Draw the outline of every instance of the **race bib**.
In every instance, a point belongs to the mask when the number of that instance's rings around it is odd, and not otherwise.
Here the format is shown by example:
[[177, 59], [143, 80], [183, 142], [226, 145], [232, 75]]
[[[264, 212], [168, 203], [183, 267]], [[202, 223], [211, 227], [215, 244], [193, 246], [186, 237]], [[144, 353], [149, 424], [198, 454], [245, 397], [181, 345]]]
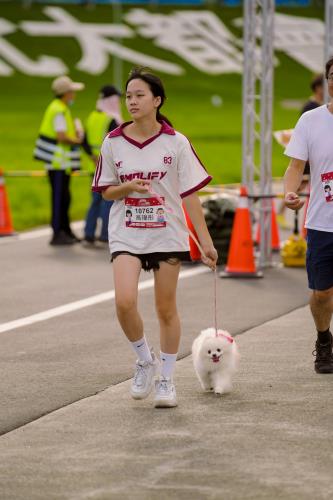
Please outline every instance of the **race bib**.
[[166, 227], [165, 201], [164, 197], [152, 197], [148, 198], [125, 198], [125, 223], [126, 227], [139, 228], [159, 228]]
[[333, 200], [333, 172], [328, 172], [330, 173], [321, 174], [321, 176], [322, 184], [326, 201], [327, 202], [332, 202]]

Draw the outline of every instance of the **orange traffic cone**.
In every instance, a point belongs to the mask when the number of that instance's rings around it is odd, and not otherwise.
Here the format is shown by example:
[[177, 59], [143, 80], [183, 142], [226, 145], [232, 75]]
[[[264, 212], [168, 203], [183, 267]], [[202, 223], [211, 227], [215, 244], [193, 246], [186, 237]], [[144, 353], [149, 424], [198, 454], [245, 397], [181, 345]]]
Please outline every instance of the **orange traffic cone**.
[[[274, 200], [272, 200], [271, 221], [271, 247], [273, 251], [280, 251], [280, 243], [279, 232], [276, 215]], [[257, 229], [256, 240], [256, 245], [260, 245], [260, 224], [258, 224]]]
[[[200, 261], [201, 259], [201, 253], [198, 247], [190, 235], [189, 237], [190, 253], [192, 261]], [[190, 218], [185, 208], [184, 203], [183, 205], [183, 209], [185, 216], [187, 225], [189, 229], [194, 235], [198, 240], [198, 237]]]
[[2, 170], [0, 170], [0, 236], [8, 236], [14, 234], [10, 212], [9, 204], [6, 192], [5, 187], [4, 175]]
[[220, 273], [220, 277], [260, 278], [264, 275], [256, 270], [254, 255], [254, 247], [252, 237], [252, 231], [250, 213], [248, 205], [248, 195], [246, 187], [241, 187], [239, 204], [235, 214], [227, 264], [224, 271]]

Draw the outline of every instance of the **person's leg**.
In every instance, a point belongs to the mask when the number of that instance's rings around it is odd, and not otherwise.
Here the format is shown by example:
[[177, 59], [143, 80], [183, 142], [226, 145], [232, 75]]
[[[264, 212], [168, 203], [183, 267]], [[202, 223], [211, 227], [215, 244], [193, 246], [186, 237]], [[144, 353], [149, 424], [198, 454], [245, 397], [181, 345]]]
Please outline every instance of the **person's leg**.
[[333, 307], [333, 234], [314, 230], [308, 229], [307, 236], [307, 259], [306, 263], [309, 283], [309, 288], [313, 291], [310, 300], [310, 308], [317, 330], [317, 338], [315, 348], [315, 371], [318, 373], [333, 373], [332, 335], [330, 331], [330, 325], [332, 317]]
[[314, 290], [312, 293], [310, 300], [310, 307], [312, 314], [316, 327], [319, 332], [329, 330], [331, 321], [333, 309], [333, 287], [326, 290], [320, 290], [322, 291]]
[[92, 197], [90, 206], [88, 210], [86, 218], [84, 234], [87, 241], [94, 241], [97, 222], [100, 210], [101, 205], [103, 201], [101, 193], [96, 192], [92, 192]]
[[154, 272], [155, 280], [155, 304], [160, 326], [160, 340], [161, 350], [160, 354], [161, 364], [161, 377], [156, 383], [156, 390], [154, 402], [154, 407], [173, 407], [177, 406], [176, 391], [172, 379], [178, 352], [181, 331], [176, 302], [176, 291], [180, 267], [180, 261], [174, 264], [170, 264], [166, 262], [160, 262], [160, 268]]
[[333, 304], [333, 287], [323, 291], [314, 290], [310, 299], [310, 306], [312, 314], [317, 330], [317, 339], [315, 347], [315, 371], [322, 374], [333, 373], [333, 339], [330, 330], [330, 324], [332, 316]]
[[50, 183], [51, 189], [51, 226], [53, 230], [54, 236], [58, 234], [61, 228], [60, 212], [61, 200], [61, 184], [59, 174], [59, 172], [55, 170], [48, 170], [48, 175]]
[[155, 284], [155, 304], [160, 326], [160, 335], [161, 351], [170, 354], [177, 354], [180, 340], [180, 320], [178, 314], [176, 302], [176, 291], [180, 267], [180, 261], [175, 264], [170, 264], [166, 262], [160, 262], [160, 269], [154, 272]]
[[48, 174], [51, 186], [52, 213], [51, 218], [51, 224], [53, 231], [53, 236], [50, 242], [51, 245], [69, 245], [73, 244], [73, 239], [68, 236], [63, 230], [62, 213], [62, 207], [63, 199], [62, 201], [63, 186], [62, 182], [63, 172], [58, 170], [49, 170]]
[[113, 269], [115, 292], [115, 300], [117, 316], [120, 324], [125, 334], [130, 342], [135, 342], [139, 340], [143, 337], [143, 323], [137, 308], [138, 286], [139, 277], [141, 270], [141, 262], [136, 256], [126, 255], [118, 255], [113, 262]]
[[131, 394], [134, 399], [145, 399], [150, 393], [153, 386], [154, 377], [157, 371], [158, 366], [156, 358], [149, 348], [143, 330], [143, 323], [137, 308], [138, 282], [141, 269], [141, 261], [136, 257], [129, 255], [118, 255], [113, 262], [113, 266], [115, 289], [115, 297], [117, 316], [122, 328], [138, 358], [131, 387]]
[[68, 234], [72, 231], [70, 230], [69, 215], [70, 198], [69, 187], [70, 176], [65, 171], [61, 171], [61, 225], [63, 230]]
[[71, 234], [69, 219], [70, 196], [69, 185], [70, 180], [70, 176], [65, 171], [61, 171], [61, 224], [62, 228], [67, 234]]
[[108, 234], [109, 216], [110, 210], [113, 203], [113, 201], [107, 201], [102, 199], [102, 201], [100, 205], [100, 216], [102, 221], [102, 225], [100, 237], [100, 241], [107, 242], [108, 240]]
[[63, 229], [67, 235], [71, 237], [74, 243], [80, 242], [81, 240], [72, 230], [70, 224], [70, 208], [71, 198], [70, 187], [71, 175], [63, 171], [62, 186], [62, 221]]

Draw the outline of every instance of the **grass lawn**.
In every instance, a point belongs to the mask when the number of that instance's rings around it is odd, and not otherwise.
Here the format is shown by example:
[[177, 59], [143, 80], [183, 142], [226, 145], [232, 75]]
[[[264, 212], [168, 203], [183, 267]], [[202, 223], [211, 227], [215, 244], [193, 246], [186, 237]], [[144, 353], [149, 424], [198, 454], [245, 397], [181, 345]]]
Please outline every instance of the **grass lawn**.
[[[200, 157], [217, 184], [240, 181], [241, 161], [241, 76], [236, 74], [215, 76], [203, 74], [176, 56], [156, 47], [148, 40], [138, 37], [126, 40], [125, 45], [142, 52], [181, 64], [187, 70], [183, 76], [176, 77], [161, 74], [167, 90], [168, 100], [163, 110], [173, 123], [175, 127], [190, 138]], [[52, 97], [50, 89], [52, 78], [42, 78], [30, 77], [17, 72], [13, 76], [0, 78], [0, 89], [2, 118], [0, 128], [1, 167], [6, 171], [17, 170], [34, 170], [42, 168], [42, 164], [32, 159], [32, 152], [43, 112]], [[49, 186], [46, 178], [8, 178], [6, 182], [8, 190], [15, 229], [20, 230], [47, 223], [49, 219]], [[283, 109], [280, 101], [288, 99], [306, 100], [310, 92], [308, 87], [311, 73], [285, 55], [277, 53], [280, 63], [275, 72], [274, 129], [293, 127], [298, 117], [298, 110]], [[5, 38], [32, 58], [37, 58], [41, 53], [61, 57], [69, 68], [74, 68], [82, 53], [75, 39], [39, 37], [31, 38], [19, 30]], [[111, 62], [108, 70], [101, 76], [93, 76], [74, 70], [69, 73], [71, 77], [86, 84], [86, 90], [78, 95], [72, 111], [84, 121], [90, 111], [94, 108], [97, 92], [102, 85], [113, 81]], [[90, 198], [90, 179], [86, 177], [72, 178], [72, 220], [84, 217]], [[15, 23], [21, 20], [48, 20], [42, 12], [42, 6], [36, 5], [29, 9], [24, 9], [13, 3], [1, 4], [1, 16]], [[101, 6], [91, 10], [78, 6], [72, 6], [67, 9], [80, 20], [88, 22], [112, 22], [112, 11], [110, 6]], [[273, 143], [273, 175], [282, 175], [286, 166], [281, 147]], [[229, 23], [232, 19], [241, 15], [240, 9], [214, 8], [236, 35], [240, 37], [240, 32]], [[304, 15], [312, 17], [322, 17], [322, 11], [318, 9], [290, 9], [283, 11], [295, 15]], [[217, 93], [223, 100], [221, 107], [213, 107], [211, 97]], [[128, 75], [131, 65], [124, 62], [124, 75]], [[159, 12], [170, 12], [174, 8], [159, 8]]]

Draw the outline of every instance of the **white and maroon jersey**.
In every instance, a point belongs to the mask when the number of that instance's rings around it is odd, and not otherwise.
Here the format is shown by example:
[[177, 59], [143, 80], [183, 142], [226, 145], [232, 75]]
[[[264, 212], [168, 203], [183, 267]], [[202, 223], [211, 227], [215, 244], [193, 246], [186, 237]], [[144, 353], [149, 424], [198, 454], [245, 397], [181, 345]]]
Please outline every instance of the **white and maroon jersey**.
[[138, 254], [158, 252], [185, 251], [189, 249], [188, 233], [177, 218], [181, 219], [186, 225], [182, 205], [182, 199], [205, 186], [212, 178], [202, 165], [188, 139], [164, 122], [159, 133], [143, 143], [139, 143], [125, 135], [126, 122], [108, 134], [103, 143], [92, 186], [93, 191], [101, 192], [108, 187], [136, 179], [151, 180], [152, 189], [158, 196], [133, 192], [125, 198], [115, 201], [111, 207], [109, 222], [109, 241], [111, 253], [118, 251], [127, 251]]

